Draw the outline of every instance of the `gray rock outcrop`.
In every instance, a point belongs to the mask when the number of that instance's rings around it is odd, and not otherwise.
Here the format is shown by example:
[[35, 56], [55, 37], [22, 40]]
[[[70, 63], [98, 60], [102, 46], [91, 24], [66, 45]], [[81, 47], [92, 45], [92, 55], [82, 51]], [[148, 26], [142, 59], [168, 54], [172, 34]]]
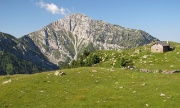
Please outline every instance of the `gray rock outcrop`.
[[102, 50], [121, 49], [130, 48], [150, 43], [151, 42], [156, 41], [158, 40], [147, 33], [141, 30], [131, 29], [125, 28], [118, 25], [107, 23], [101, 20], [94, 20], [82, 14], [73, 14], [50, 24], [38, 31], [29, 34], [21, 38], [27, 38], [31, 39], [41, 52], [43, 55], [47, 57], [49, 61], [55, 64], [63, 65], [63, 63], [69, 63], [72, 59], [77, 59], [84, 49], [90, 50]]

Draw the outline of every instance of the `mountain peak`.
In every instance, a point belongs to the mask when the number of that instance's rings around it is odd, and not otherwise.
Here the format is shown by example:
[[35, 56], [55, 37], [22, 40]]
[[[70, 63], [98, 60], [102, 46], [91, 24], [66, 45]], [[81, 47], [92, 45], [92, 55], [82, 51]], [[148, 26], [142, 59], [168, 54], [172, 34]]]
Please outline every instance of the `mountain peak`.
[[77, 18], [88, 17], [88, 16], [84, 14], [76, 13], [77, 14], [72, 14], [66, 17], [73, 18]]
[[150, 43], [151, 42], [158, 40], [147, 33], [140, 30], [133, 29], [129, 29], [119, 26], [102, 21], [94, 20], [83, 14], [73, 14], [68, 16], [64, 18], [50, 24], [44, 28], [36, 32], [32, 33], [28, 35], [45, 56], [53, 63], [62, 65], [62, 63], [69, 63], [71, 60], [76, 59], [81, 55], [84, 49], [91, 50], [105, 50], [118, 49], [130, 48]]
[[50, 28], [55, 30], [56, 31], [63, 30], [61, 29], [66, 29], [68, 31], [72, 31], [76, 30], [76, 28], [80, 26], [81, 29], [83, 25], [84, 26], [91, 27], [89, 26], [88, 26], [93, 20], [87, 16], [83, 14], [81, 14], [77, 13], [79, 14], [74, 14], [67, 16], [62, 19], [58, 20], [55, 22], [54, 22], [47, 26], [47, 28]]
[[90, 18], [84, 14], [76, 13], [77, 14], [72, 14], [63, 18], [58, 20], [55, 22], [53, 23], [57, 23], [62, 21], [63, 19], [63, 21], [70, 20], [77, 20], [86, 18]]

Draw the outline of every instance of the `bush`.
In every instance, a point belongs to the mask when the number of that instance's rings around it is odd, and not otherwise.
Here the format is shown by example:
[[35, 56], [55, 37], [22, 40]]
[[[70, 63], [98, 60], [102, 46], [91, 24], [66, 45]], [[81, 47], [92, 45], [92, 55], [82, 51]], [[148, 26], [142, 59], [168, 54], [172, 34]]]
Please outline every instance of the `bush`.
[[97, 56], [99, 55], [94, 54], [89, 56], [88, 57], [85, 61], [85, 66], [93, 66], [91, 65], [96, 64], [100, 62], [102, 60]]
[[121, 66], [124, 67], [133, 66], [133, 63], [131, 59], [127, 59], [123, 58], [121, 60]]
[[85, 50], [83, 52], [83, 57], [87, 57], [90, 53], [89, 51]]
[[83, 55], [81, 55], [79, 59], [76, 61], [77, 60], [72, 60], [69, 67], [72, 68], [80, 67], [87, 66], [85, 67], [91, 66], [100, 62], [101, 61], [100, 57], [96, 54], [91, 53], [91, 55], [89, 51], [85, 50], [83, 53]]
[[77, 67], [77, 62], [74, 60], [72, 60], [70, 64], [70, 67], [73, 68]]
[[8, 65], [7, 63], [6, 71], [8, 75], [10, 75], [14, 74], [13, 71], [13, 66], [10, 62]]
[[124, 67], [126, 66], [126, 62], [124, 58], [122, 58], [121, 62], [121, 66]]

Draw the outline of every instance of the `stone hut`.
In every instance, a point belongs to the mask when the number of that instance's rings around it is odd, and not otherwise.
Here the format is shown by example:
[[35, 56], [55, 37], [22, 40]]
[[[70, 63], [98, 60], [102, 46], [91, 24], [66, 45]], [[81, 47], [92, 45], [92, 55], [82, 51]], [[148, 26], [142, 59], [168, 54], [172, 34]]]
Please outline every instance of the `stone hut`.
[[166, 52], [170, 50], [170, 44], [169, 46], [168, 42], [162, 41], [158, 41], [154, 43], [151, 45], [151, 52]]

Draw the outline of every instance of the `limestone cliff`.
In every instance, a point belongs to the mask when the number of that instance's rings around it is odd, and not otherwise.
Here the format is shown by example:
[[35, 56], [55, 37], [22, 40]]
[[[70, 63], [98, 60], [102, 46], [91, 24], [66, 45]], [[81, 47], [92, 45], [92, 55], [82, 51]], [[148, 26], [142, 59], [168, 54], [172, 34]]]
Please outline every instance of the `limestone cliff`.
[[101, 20], [94, 20], [85, 15], [81, 14], [73, 14], [50, 24], [38, 31], [31, 33], [24, 37], [22, 38], [30, 38], [34, 43], [40, 50], [49, 60], [50, 62], [61, 65], [61, 64], [70, 62], [73, 59], [77, 59], [84, 49], [91, 50], [102, 50], [121, 49], [130, 48], [150, 43], [150, 42], [158, 40], [147, 33], [141, 30], [131, 29], [122, 27], [118, 25], [107, 23]]

